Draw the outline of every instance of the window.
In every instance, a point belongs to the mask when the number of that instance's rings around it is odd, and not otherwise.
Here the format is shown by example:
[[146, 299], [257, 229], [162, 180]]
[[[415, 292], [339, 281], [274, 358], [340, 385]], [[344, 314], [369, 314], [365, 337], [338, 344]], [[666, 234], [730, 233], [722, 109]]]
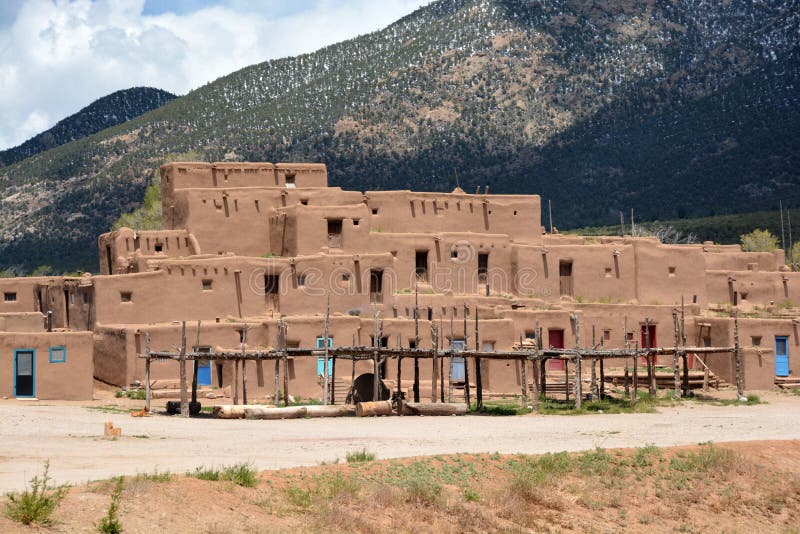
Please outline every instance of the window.
[[628, 341], [632, 341], [634, 340], [634, 336], [633, 332], [627, 332], [626, 335], [626, 340]]
[[308, 205], [309, 200], [307, 199], [301, 199], [301, 201], [300, 201], [302, 205]]
[[762, 337], [760, 336], [752, 336], [751, 339], [751, 345], [757, 347], [761, 345]]
[[604, 329], [603, 332], [603, 340], [606, 341], [610, 341], [611, 337], [611, 330], [609, 329]]
[[16, 302], [17, 300], [17, 296], [16, 292], [4, 292], [4, 301], [7, 302]]
[[271, 295], [277, 295], [279, 291], [279, 275], [265, 275], [265, 293]]
[[[317, 372], [318, 376], [325, 376], [325, 360], [324, 356], [320, 357], [318, 355], [317, 360]], [[316, 337], [316, 349], [324, 349], [324, 337]], [[328, 362], [328, 374], [330, 374], [332, 370], [333, 364], [333, 359], [329, 357]], [[333, 340], [332, 336], [327, 338], [328, 344], [328, 348], [333, 348]]]
[[483, 284], [487, 283], [488, 263], [489, 256], [488, 253], [478, 253], [478, 273], [479, 283]]
[[298, 283], [298, 286], [302, 286], [301, 287], [306, 285], [306, 275], [304, 274], [299, 274], [297, 279]]
[[341, 247], [342, 241], [342, 219], [328, 219], [327, 223], [328, 231], [328, 243], [329, 247]]
[[202, 282], [202, 287], [204, 291], [208, 291], [212, 290], [212, 283], [213, 283], [211, 279], [203, 279]]
[[371, 211], [372, 215], [376, 215], [378, 214], [378, 210], [377, 208], [373, 208]]
[[285, 176], [285, 180], [286, 188], [295, 188], [296, 184], [295, 180], [296, 176], [294, 173], [287, 173]]
[[534, 331], [525, 331], [524, 335], [525, 339], [531, 340], [535, 340], [536, 338], [536, 332]]
[[450, 253], [450, 257], [454, 259], [457, 259], [458, 257], [458, 250], [454, 245], [451, 249]]
[[573, 266], [572, 261], [562, 261], [559, 262], [559, 277], [560, 275], [559, 283], [560, 295], [573, 296], [573, 275], [572, 271]]
[[163, 250], [163, 244], [159, 243], [156, 243], [154, 247], [156, 253], [157, 252], [162, 252]]
[[416, 251], [415, 262], [416, 267], [415, 271], [418, 281], [427, 281], [428, 277], [428, 250]]
[[58, 346], [56, 347], [50, 347], [49, 358], [50, 363], [66, 363], [66, 347], [62, 346]]
[[670, 277], [674, 277], [676, 274], [676, 267], [674, 266], [669, 266], [668, 268], [668, 272]]
[[131, 302], [132, 300], [132, 292], [121, 292], [121, 302]]
[[361, 220], [357, 219], [353, 219], [353, 226], [359, 226], [359, 221]]

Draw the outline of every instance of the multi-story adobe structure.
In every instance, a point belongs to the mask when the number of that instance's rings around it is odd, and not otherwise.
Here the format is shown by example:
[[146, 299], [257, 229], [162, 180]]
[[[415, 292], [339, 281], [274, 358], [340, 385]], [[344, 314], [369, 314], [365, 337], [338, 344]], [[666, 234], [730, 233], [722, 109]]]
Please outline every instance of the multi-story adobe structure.
[[[352, 192], [329, 186], [324, 164], [218, 163], [173, 163], [162, 166], [163, 231], [118, 230], [99, 236], [100, 275], [0, 279], [0, 394], [8, 397], [85, 398], [91, 395], [92, 377], [120, 387], [144, 379], [143, 353], [147, 334], [154, 348], [169, 349], [179, 344], [181, 321], [187, 321], [190, 341], [200, 320], [199, 350], [240, 347], [246, 326], [247, 349], [274, 347], [279, 320], [287, 322], [289, 347], [323, 347], [323, 320], [328, 298], [331, 310], [329, 341], [333, 346], [372, 345], [374, 313], [383, 320], [381, 345], [410, 347], [416, 342], [414, 310], [419, 307], [419, 346], [431, 345], [430, 322], [440, 323], [445, 347], [464, 343], [463, 317], [478, 310], [481, 320], [480, 349], [509, 351], [522, 338], [533, 338], [540, 326], [545, 347], [574, 347], [573, 314], [580, 318], [584, 333], [593, 331], [606, 347], [643, 344], [672, 346], [672, 310], [685, 300], [688, 344], [722, 346], [733, 345], [732, 304], [738, 303], [747, 389], [771, 387], [776, 376], [788, 376], [798, 365], [800, 338], [793, 310], [800, 297], [800, 274], [786, 270], [782, 252], [744, 253], [738, 246], [661, 244], [654, 238], [569, 236], [544, 232], [538, 195], [469, 194], [457, 188], [449, 194], [402, 191]], [[519, 393], [521, 374], [518, 361], [482, 361], [483, 388], [489, 393]], [[300, 357], [288, 365], [292, 393], [305, 397], [321, 397], [322, 362]], [[233, 379], [230, 362], [199, 362], [199, 384], [227, 388]], [[271, 372], [254, 361], [247, 362], [251, 399], [272, 396]], [[709, 356], [706, 362], [722, 380], [734, 380], [731, 356]], [[153, 363], [152, 378], [164, 384], [177, 381], [178, 367], [174, 362]], [[391, 383], [395, 363], [389, 361], [380, 372]], [[453, 364], [454, 379], [464, 375], [463, 361]], [[403, 376], [411, 376], [412, 361], [403, 361]], [[357, 372], [372, 372], [371, 362], [361, 362]], [[430, 377], [430, 364], [421, 365], [422, 378]]]

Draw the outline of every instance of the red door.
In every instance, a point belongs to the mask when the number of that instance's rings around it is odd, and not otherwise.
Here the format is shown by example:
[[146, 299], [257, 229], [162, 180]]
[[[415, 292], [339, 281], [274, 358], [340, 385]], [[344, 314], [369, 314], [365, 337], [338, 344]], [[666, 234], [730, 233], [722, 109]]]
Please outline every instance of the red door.
[[[656, 325], [650, 324], [649, 330], [647, 325], [641, 325], [641, 348], [653, 348], [657, 347], [656, 329]], [[654, 355], [654, 359], [653, 360], [654, 364], [657, 363], [657, 356]], [[648, 329], [649, 331], [649, 346], [647, 343], [648, 339]], [[642, 358], [643, 363], [646, 363], [646, 359]]]
[[[564, 341], [564, 329], [548, 329], [548, 342], [550, 347], [553, 348], [561, 349], [565, 348]], [[548, 360], [548, 368], [552, 370], [564, 370], [565, 361], [561, 360]]]

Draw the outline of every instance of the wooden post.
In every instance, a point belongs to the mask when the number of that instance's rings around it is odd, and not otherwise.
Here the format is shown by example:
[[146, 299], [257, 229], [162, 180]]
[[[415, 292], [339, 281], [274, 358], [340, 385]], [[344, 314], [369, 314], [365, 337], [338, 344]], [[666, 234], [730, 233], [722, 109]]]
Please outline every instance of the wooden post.
[[336, 357], [335, 355], [331, 357], [330, 381], [329, 383], [330, 395], [330, 404], [335, 406], [336, 384]]
[[629, 359], [625, 358], [624, 379], [624, 386], [625, 396], [630, 397], [630, 389], [628, 364], [628, 360]]
[[181, 417], [189, 417], [188, 394], [187, 387], [186, 364], [186, 322], [182, 320], [181, 346], [179, 359], [180, 381], [180, 401]]
[[[471, 406], [469, 375], [469, 360], [465, 357], [463, 358], [464, 364], [464, 376], [465, 384], [464, 389], [465, 401], [467, 405], [467, 409], [469, 410]], [[467, 318], [468, 308], [466, 304], [464, 304], [463, 311], [463, 324], [464, 346], [466, 351], [468, 338], [467, 329]]]
[[[596, 370], [597, 358], [593, 356], [591, 363], [591, 375], [590, 379], [591, 381], [590, 394], [593, 400], [599, 397], [599, 389], [597, 385], [597, 379]], [[596, 350], [596, 328], [594, 324], [592, 326], [592, 351]]]
[[283, 381], [284, 385], [283, 389], [284, 403], [285, 406], [289, 406], [289, 379], [288, 352], [288, 342], [287, 338], [288, 332], [288, 324], [281, 322], [282, 357], [283, 361]]
[[[415, 348], [419, 348], [420, 341], [419, 334], [419, 325], [418, 280], [415, 283], [415, 305], [414, 310], [415, 332]], [[420, 374], [419, 369], [419, 359], [416, 355], [414, 358], [414, 371], [413, 394], [414, 402], [420, 402], [419, 387]]]
[[561, 359], [564, 363], [564, 377], [565, 397], [565, 401], [568, 402], [569, 400], [569, 359]]
[[[279, 406], [280, 390], [280, 360], [276, 358], [274, 369], [274, 403], [276, 407]], [[282, 342], [281, 338], [282, 334], [282, 321], [279, 320], [277, 324], [276, 338], [276, 342], [275, 346], [276, 350], [281, 351], [282, 349]]]
[[378, 312], [376, 308], [373, 313], [373, 375], [374, 373], [373, 382], [373, 402], [380, 400], [380, 394], [379, 359], [379, 349], [380, 341], [378, 327]]
[[233, 368], [233, 404], [238, 406], [239, 392], [239, 382], [238, 373], [239, 363], [238, 359], [234, 359], [233, 362], [234, 367]]
[[[476, 389], [477, 407], [478, 411], [481, 411], [483, 407], [482, 375], [481, 364], [482, 363], [481, 358], [475, 358], [476, 378]], [[475, 310], [475, 351], [481, 351], [479, 335], [479, 322], [478, 307], [476, 303]], [[523, 359], [523, 365], [525, 365], [525, 361]]]
[[433, 352], [432, 355], [432, 367], [431, 390], [431, 399], [432, 403], [436, 403], [438, 399], [437, 391], [438, 383], [438, 330], [435, 323], [431, 321], [431, 335]]
[[249, 330], [249, 326], [246, 323], [243, 328], [242, 355], [242, 390], [243, 404], [246, 405], [248, 404], [247, 395], [247, 380], [246, 367], [247, 363], [246, 354], [246, 347], [247, 331]]
[[546, 370], [546, 366], [547, 358], [542, 358], [540, 361], [540, 378], [541, 382], [540, 393], [542, 399], [546, 399], [547, 391], [547, 385], [546, 376], [547, 378]]
[[632, 379], [633, 385], [631, 393], [631, 406], [634, 408], [638, 399], [638, 358], [639, 360], [638, 340], [636, 343], [636, 352], [633, 359], [633, 375]]
[[689, 394], [689, 375], [688, 360], [688, 356], [685, 350], [682, 353], [683, 376], [682, 385], [682, 395], [687, 398]]
[[324, 336], [323, 340], [324, 352], [324, 362], [323, 367], [324, 371], [323, 382], [323, 405], [328, 405], [330, 397], [329, 394], [329, 364], [328, 360], [329, 348], [329, 328], [330, 306], [330, 293], [328, 293], [327, 298], [326, 312], [324, 326]]
[[677, 310], [673, 310], [674, 345], [673, 363], [674, 371], [674, 394], [675, 398], [681, 398], [681, 391], [679, 363], [679, 339], [680, 335], [679, 330]]
[[741, 356], [741, 349], [739, 341], [738, 314], [738, 307], [734, 309], [734, 352], [736, 377], [737, 395], [739, 400], [742, 401], [746, 400], [744, 393], [744, 373], [743, 364]]
[[582, 357], [580, 352], [581, 348], [580, 341], [580, 324], [579, 317], [574, 314], [576, 343], [575, 364], [575, 408], [580, 410], [582, 399]]
[[[198, 371], [198, 361], [196, 357], [193, 360], [194, 365], [193, 370], [191, 401], [194, 405], [197, 401]], [[199, 347], [200, 339], [200, 332], [201, 322], [202, 321], [198, 320], [197, 325], [196, 337], [196, 341], [193, 352], [197, 352]]]
[[[402, 373], [401, 375], [402, 356], [398, 355], [397, 358], [397, 379], [396, 390], [397, 412], [401, 417], [403, 414], [403, 402], [401, 389]], [[397, 344], [398, 348], [402, 348], [402, 343], [401, 336], [399, 333], [397, 336]]]
[[655, 398], [656, 394], [654, 369], [653, 366], [653, 355], [651, 349], [651, 341], [649, 328], [650, 324], [649, 318], [645, 318], [645, 337], [647, 348], [646, 357], [648, 385], [648, 391], [651, 397]]
[[601, 357], [599, 363], [600, 380], [599, 387], [599, 396], [601, 400], [605, 397], [605, 388], [604, 381], [605, 383], [604, 363], [605, 357]]
[[443, 404], [445, 401], [445, 397], [444, 390], [445, 392], [444, 382], [445, 378], [444, 367], [444, 336], [442, 335], [443, 329], [443, 317], [440, 315], [439, 327], [437, 331], [438, 347], [440, 353], [439, 362], [439, 371], [440, 393], [440, 399]]
[[[687, 397], [689, 393], [688, 358], [687, 354], [685, 350], [686, 344], [685, 317], [685, 308], [684, 299], [682, 295], [681, 300], [680, 325], [681, 335], [681, 345], [683, 349], [683, 395]], [[705, 365], [705, 383], [707, 389], [708, 375], [708, 369]]]
[[145, 409], [148, 414], [151, 410], [151, 388], [150, 373], [151, 359], [150, 352], [151, 354], [150, 343], [150, 339], [149, 332], [145, 334], [146, 344], [145, 376], [145, 391], [146, 395], [145, 400]]

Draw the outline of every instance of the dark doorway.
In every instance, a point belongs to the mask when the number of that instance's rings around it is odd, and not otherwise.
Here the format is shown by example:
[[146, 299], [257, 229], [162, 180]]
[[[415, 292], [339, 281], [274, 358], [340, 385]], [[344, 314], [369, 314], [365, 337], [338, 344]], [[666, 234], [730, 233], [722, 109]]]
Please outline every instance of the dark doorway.
[[279, 308], [279, 281], [280, 277], [279, 275], [267, 274], [265, 277], [265, 288], [266, 304], [268, 308], [277, 311]]
[[106, 256], [108, 268], [108, 273], [109, 275], [113, 274], [112, 256], [111, 247], [112, 246], [106, 245]]
[[379, 303], [383, 301], [383, 270], [370, 270], [370, 298], [371, 302]]
[[478, 253], [478, 280], [480, 284], [486, 284], [488, 276], [488, 261], [489, 257], [488, 253]]
[[342, 219], [328, 219], [327, 223], [328, 229], [328, 247], [339, 248], [342, 246]]
[[559, 281], [560, 295], [573, 296], [573, 286], [572, 261], [562, 261], [559, 262], [559, 274], [560, 278]]
[[428, 281], [428, 250], [417, 250], [416, 253], [415, 265], [416, 265], [415, 271], [416, 275], [418, 281], [424, 282]]
[[35, 352], [32, 350], [15, 350], [14, 371], [14, 393], [15, 397], [35, 397]]

